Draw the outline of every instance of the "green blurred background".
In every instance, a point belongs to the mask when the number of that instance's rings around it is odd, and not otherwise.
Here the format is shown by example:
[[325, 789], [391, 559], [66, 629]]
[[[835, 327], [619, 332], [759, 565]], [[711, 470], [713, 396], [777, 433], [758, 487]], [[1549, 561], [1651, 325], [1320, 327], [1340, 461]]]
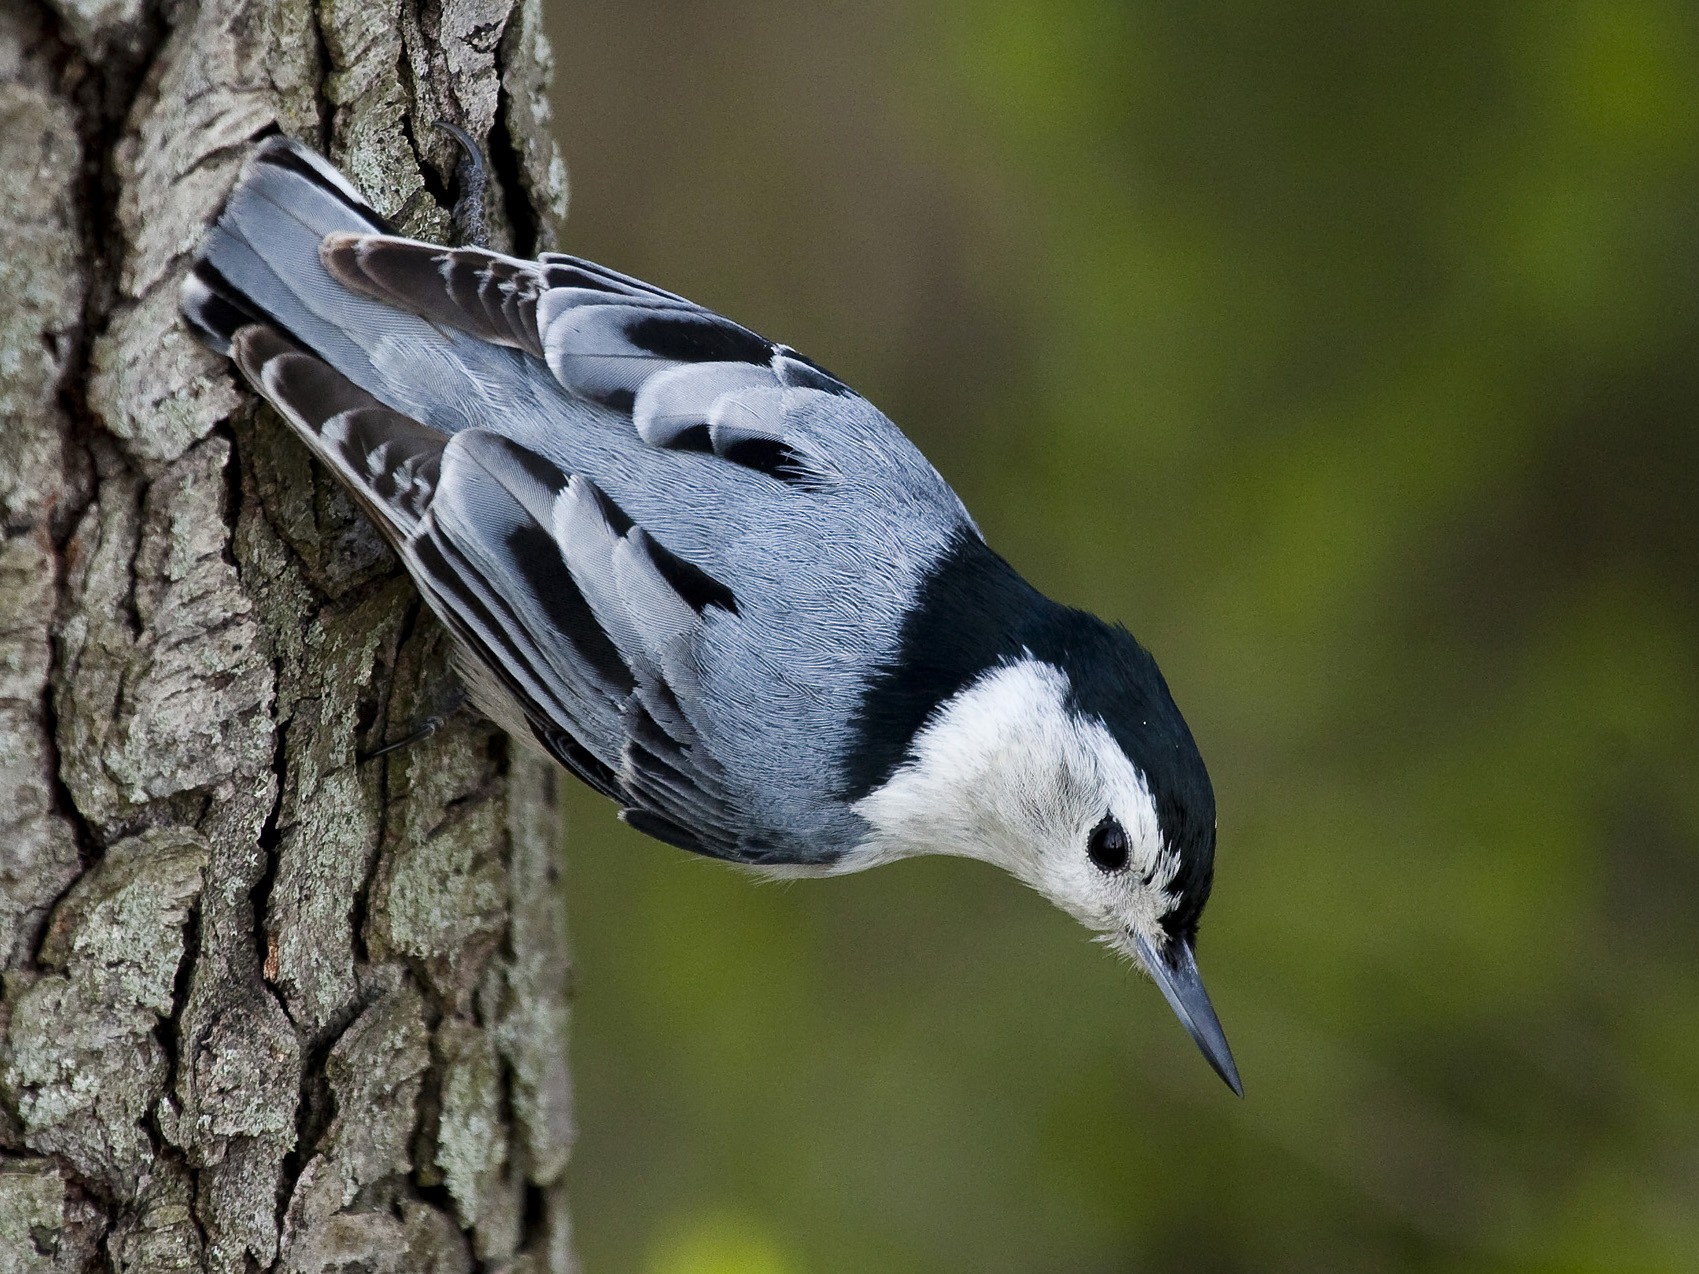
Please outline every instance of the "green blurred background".
[[785, 1274], [1046, 1271], [1694, 1271], [1699, 1265], [1699, 308], [1699, 14], [1691, 2], [1105, 4], [1088, 0], [646, 3], [559, 5], [559, 128], [574, 182], [569, 246], [699, 299], [815, 356], [888, 410], [955, 484], [993, 542], [1046, 592], [1124, 621], [1155, 651], [1211, 765], [1220, 805], [1220, 858], [1200, 958], [1247, 1083], [1240, 1103], [1214, 1078], [1155, 991], [1033, 894], [976, 863], [924, 860], [836, 882], [768, 886], [636, 837], [579, 788], [570, 795], [569, 880], [580, 984], [573, 1051], [583, 1127], [573, 1170], [578, 1243], [590, 1274]]

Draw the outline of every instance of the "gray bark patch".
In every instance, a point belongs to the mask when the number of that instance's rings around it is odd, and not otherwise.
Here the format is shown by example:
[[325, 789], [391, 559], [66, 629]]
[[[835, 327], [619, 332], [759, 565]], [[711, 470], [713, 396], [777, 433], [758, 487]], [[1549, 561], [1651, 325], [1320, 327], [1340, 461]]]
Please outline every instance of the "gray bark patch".
[[363, 755], [431, 710], [448, 675], [446, 643], [378, 536], [302, 447], [179, 322], [176, 296], [188, 255], [234, 179], [251, 138], [276, 127], [323, 147], [414, 234], [443, 234], [451, 145], [429, 125], [441, 116], [490, 141], [495, 233], [551, 247], [566, 188], [544, 101], [550, 62], [534, 0], [451, 0], [424, 8], [332, 0], [60, 0], [0, 5], [0, 170], [27, 179], [0, 183], [0, 419], [0, 1070], [0, 1271], [450, 1271], [571, 1269], [563, 1172], [573, 1135], [566, 1051], [569, 990], [551, 773], [471, 719], [379, 762]]

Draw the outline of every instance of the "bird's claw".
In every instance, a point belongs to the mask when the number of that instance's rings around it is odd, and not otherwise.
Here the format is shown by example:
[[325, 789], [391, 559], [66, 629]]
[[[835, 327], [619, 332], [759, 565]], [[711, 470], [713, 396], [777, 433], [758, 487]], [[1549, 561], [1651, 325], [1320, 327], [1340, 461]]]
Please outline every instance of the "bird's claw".
[[421, 721], [405, 735], [398, 739], [359, 756], [360, 762], [372, 761], [420, 742], [434, 735], [457, 713], [466, 706], [467, 697], [463, 689], [456, 686], [449, 696], [441, 703], [437, 712]]
[[461, 155], [455, 169], [456, 197], [451, 213], [455, 234], [464, 245], [484, 248], [488, 246], [488, 231], [486, 211], [486, 194], [489, 180], [488, 167], [479, 144], [465, 129], [445, 119], [437, 119], [433, 126], [448, 134], [459, 146]]

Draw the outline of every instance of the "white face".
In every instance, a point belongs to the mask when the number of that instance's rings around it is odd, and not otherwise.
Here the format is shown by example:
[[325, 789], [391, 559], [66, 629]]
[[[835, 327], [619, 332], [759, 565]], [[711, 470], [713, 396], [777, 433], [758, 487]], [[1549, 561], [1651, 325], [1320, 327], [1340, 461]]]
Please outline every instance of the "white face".
[[925, 852], [976, 857], [1004, 868], [1136, 960], [1131, 935], [1140, 933], [1160, 951], [1167, 941], [1159, 923], [1176, 899], [1167, 891], [1179, 867], [1178, 857], [1163, 846], [1154, 802], [1143, 777], [1101, 722], [1081, 719], [1067, 709], [1067, 681], [1057, 668], [1030, 658], [994, 670], [947, 703], [913, 742], [913, 758], [855, 808], [875, 830], [855, 856], [857, 867]]

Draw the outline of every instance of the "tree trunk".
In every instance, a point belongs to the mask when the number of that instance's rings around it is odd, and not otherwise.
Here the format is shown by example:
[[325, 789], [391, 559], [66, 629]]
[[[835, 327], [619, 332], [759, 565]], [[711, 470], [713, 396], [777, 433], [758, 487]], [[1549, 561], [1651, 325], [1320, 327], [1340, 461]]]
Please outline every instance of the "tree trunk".
[[429, 713], [447, 677], [444, 639], [375, 533], [305, 449], [188, 335], [175, 313], [182, 267], [256, 135], [274, 125], [324, 148], [411, 235], [444, 238], [452, 144], [431, 122], [446, 118], [490, 145], [495, 238], [525, 252], [550, 247], [565, 195], [544, 99], [549, 62], [533, 0], [23, 0], [0, 0], [0, 970], [0, 1271], [557, 1271], [571, 1267], [562, 1175], [572, 1136], [565, 1044], [568, 986], [551, 773], [464, 715], [433, 738], [372, 761], [360, 757]]

